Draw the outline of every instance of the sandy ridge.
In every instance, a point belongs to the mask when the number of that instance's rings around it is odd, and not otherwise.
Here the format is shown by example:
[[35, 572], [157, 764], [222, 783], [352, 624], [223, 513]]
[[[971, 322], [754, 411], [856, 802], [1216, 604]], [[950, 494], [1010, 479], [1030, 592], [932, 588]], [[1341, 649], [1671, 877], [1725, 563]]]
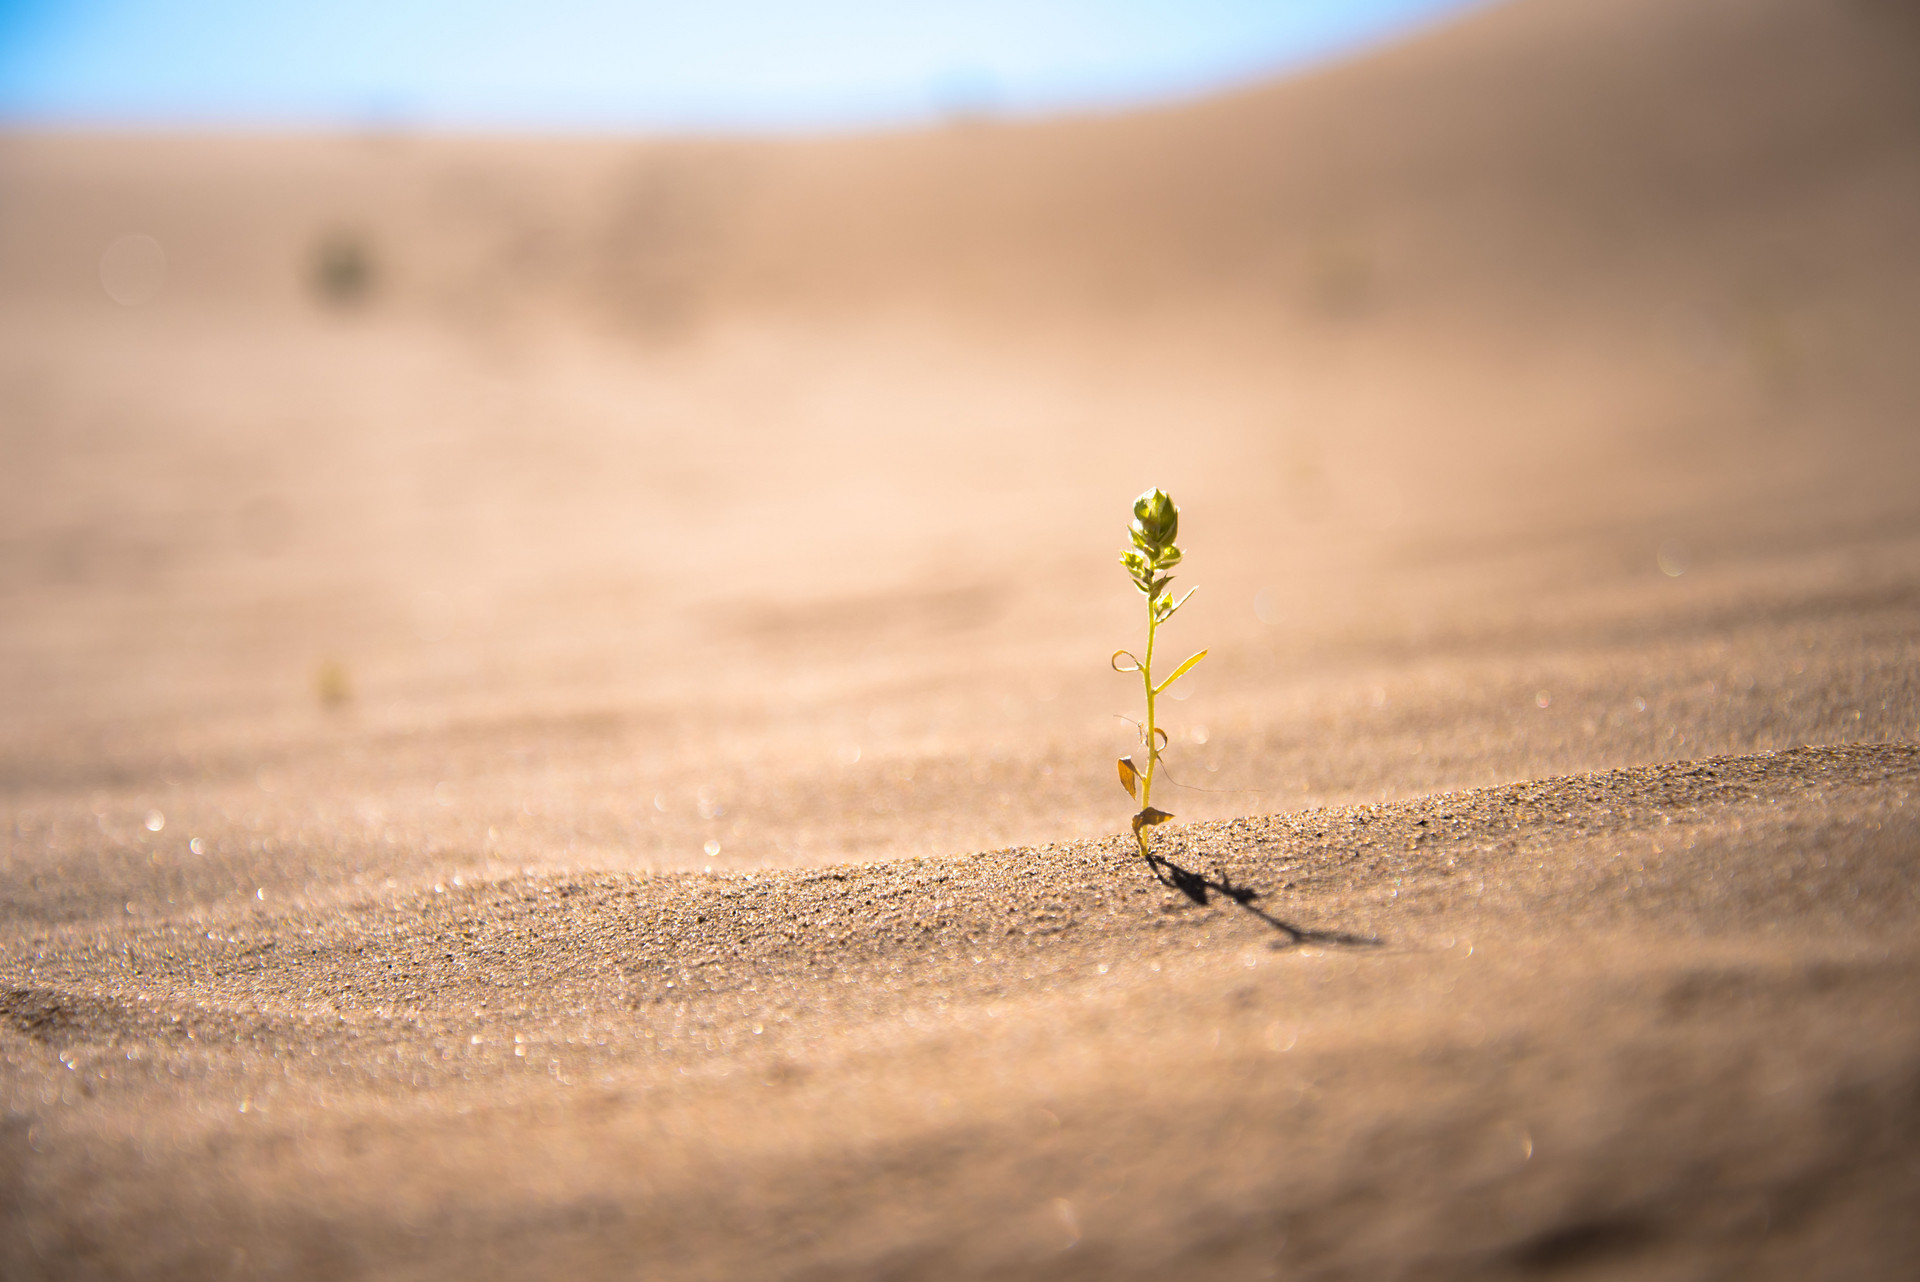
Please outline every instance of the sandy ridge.
[[[614, 1273], [638, 1257], [659, 1277], [782, 1276], [1242, 1276], [1279, 1257], [1305, 1277], [1413, 1266], [1434, 1277], [1527, 1274], [1592, 1261], [1685, 1273], [1709, 1258], [1805, 1269], [1814, 1258], [1871, 1271], [1905, 1240], [1895, 1228], [1915, 1135], [1907, 1099], [1920, 1067], [1911, 1027], [1879, 1017], [1920, 967], [1913, 934], [1920, 747], [1852, 743], [1652, 766], [1178, 829], [1167, 884], [1151, 879], [1121, 839], [746, 876], [532, 876], [395, 896], [356, 911], [205, 913], [163, 927], [61, 928], [8, 951], [0, 1042], [11, 1068], [6, 1177], [37, 1244], [18, 1275], [195, 1276], [237, 1260], [288, 1275], [522, 1275], [555, 1267]], [[407, 1173], [370, 1198], [365, 1169]]]
[[[1238, 935], [1273, 946], [1420, 947], [1419, 920], [1389, 929], [1386, 910], [1417, 891], [1458, 907], [1460, 885], [1523, 871], [1527, 858], [1552, 849], [1569, 866], [1556, 873], [1563, 910], [1604, 915], [1620, 874], [1575, 856], [1597, 842], [1660, 854], [1734, 805], [1747, 807], [1746, 826], [1790, 841], [1809, 794], [1834, 807], [1833, 795], [1905, 796], [1920, 777], [1920, 748], [1901, 744], [1847, 744], [1644, 766], [1368, 805], [1205, 823], [1167, 830], [1155, 848], [1171, 862], [1152, 878], [1121, 837], [944, 857], [733, 875], [696, 873], [544, 875], [449, 886], [368, 902], [349, 912], [211, 911], [180, 921], [103, 930], [94, 923], [21, 938], [9, 950], [4, 1011], [20, 1033], [58, 1043], [149, 1036], [179, 1020], [142, 1007], [192, 1004], [196, 1019], [260, 1034], [347, 1017], [463, 1026], [508, 1011], [549, 1016], [594, 1009], [672, 1004], [681, 1009], [743, 999], [757, 985], [794, 987], [818, 1001], [849, 971], [933, 981], [963, 963], [1001, 963], [1129, 945], [1159, 932]], [[1529, 895], [1524, 878], [1491, 889], [1509, 911]]]

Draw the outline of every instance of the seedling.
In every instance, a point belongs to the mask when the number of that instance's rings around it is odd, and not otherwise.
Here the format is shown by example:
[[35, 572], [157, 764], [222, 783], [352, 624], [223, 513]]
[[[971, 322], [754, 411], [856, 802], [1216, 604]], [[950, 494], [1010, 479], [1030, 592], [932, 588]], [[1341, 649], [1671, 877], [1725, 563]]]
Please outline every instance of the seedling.
[[1119, 782], [1141, 807], [1130, 821], [1143, 858], [1149, 858], [1149, 829], [1174, 817], [1152, 805], [1152, 790], [1169, 736], [1156, 720], [1156, 699], [1207, 656], [1205, 648], [1181, 662], [1163, 682], [1155, 683], [1153, 667], [1158, 629], [1184, 605], [1195, 589], [1175, 598], [1169, 590], [1172, 569], [1179, 565], [1184, 555], [1176, 543], [1180, 513], [1168, 494], [1156, 487], [1135, 500], [1129, 533], [1131, 545], [1119, 558], [1147, 603], [1147, 640], [1142, 658], [1125, 649], [1114, 652], [1110, 663], [1117, 672], [1141, 674], [1145, 699], [1145, 721], [1137, 724], [1146, 758], [1144, 771], [1131, 756], [1118, 758]]

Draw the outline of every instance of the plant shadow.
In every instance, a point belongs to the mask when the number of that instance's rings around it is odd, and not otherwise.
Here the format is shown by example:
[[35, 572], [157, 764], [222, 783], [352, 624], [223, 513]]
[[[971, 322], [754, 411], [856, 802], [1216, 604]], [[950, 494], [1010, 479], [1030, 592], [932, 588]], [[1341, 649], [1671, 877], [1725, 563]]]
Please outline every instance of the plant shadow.
[[1284, 937], [1288, 946], [1321, 944], [1376, 948], [1384, 943], [1379, 937], [1342, 931], [1320, 930], [1294, 925], [1255, 905], [1262, 892], [1250, 886], [1234, 884], [1230, 874], [1222, 874], [1216, 879], [1180, 866], [1164, 856], [1148, 853], [1145, 859], [1154, 875], [1162, 884], [1180, 892], [1197, 905], [1206, 906], [1214, 893], [1222, 896]]

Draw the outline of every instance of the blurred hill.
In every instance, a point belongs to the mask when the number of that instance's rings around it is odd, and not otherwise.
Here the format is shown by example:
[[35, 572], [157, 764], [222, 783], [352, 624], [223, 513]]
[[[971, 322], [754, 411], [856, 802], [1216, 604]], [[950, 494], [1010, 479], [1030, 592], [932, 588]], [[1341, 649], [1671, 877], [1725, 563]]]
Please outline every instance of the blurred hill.
[[257, 307], [310, 305], [318, 259], [341, 237], [358, 241], [378, 268], [382, 302], [478, 324], [524, 313], [669, 331], [750, 308], [987, 307], [1085, 308], [1100, 313], [1235, 305], [1257, 315], [1320, 323], [1403, 309], [1503, 308], [1532, 315], [1644, 313], [1650, 303], [1784, 308], [1839, 291], [1896, 306], [1898, 271], [1913, 269], [1914, 123], [1920, 108], [1920, 23], [1896, 0], [1596, 4], [1574, 1], [1496, 7], [1348, 64], [1204, 102], [1110, 117], [1023, 124], [969, 120], [940, 131], [802, 142], [441, 138], [386, 134], [339, 138], [10, 135], [5, 145], [4, 288], [12, 300], [98, 299], [93, 267], [104, 243], [132, 226], [156, 235], [174, 259], [169, 301]]

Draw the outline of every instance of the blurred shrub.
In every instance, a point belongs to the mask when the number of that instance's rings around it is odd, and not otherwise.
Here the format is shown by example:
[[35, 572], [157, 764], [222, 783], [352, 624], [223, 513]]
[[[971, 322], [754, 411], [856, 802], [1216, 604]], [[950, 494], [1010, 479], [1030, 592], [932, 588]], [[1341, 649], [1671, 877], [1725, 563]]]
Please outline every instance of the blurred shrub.
[[315, 247], [311, 262], [310, 283], [317, 297], [327, 305], [344, 307], [357, 305], [367, 300], [374, 291], [377, 275], [373, 256], [364, 239], [353, 232], [335, 231], [324, 236]]

